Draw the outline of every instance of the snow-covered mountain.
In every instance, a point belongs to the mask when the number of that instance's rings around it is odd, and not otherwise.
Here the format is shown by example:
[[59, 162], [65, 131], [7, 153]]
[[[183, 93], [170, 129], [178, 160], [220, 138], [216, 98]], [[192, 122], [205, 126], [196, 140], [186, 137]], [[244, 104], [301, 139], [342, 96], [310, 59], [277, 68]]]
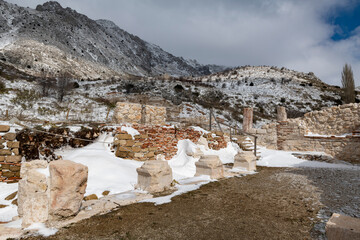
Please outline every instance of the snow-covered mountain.
[[176, 57], [157, 46], [147, 42], [123, 30], [109, 20], [93, 20], [69, 8], [63, 8], [59, 3], [52, 1], [39, 5], [35, 9], [25, 8], [0, 0], [0, 59], [7, 64], [11, 64], [32, 74], [37, 74], [43, 69], [48, 72], [55, 73], [64, 69], [81, 78], [106, 78], [119, 76], [126, 74], [145, 76], [155, 76], [163, 74], [182, 76], [210, 74], [212, 70], [223, 70], [223, 67], [213, 66], [205, 66], [193, 61], [186, 60], [180, 57]]

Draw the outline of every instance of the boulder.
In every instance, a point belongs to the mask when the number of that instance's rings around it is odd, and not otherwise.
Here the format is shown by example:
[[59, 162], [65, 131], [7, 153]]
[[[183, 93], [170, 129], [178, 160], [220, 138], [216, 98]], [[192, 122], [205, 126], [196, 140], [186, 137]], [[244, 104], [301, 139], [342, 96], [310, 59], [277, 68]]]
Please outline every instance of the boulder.
[[50, 176], [50, 185], [49, 220], [58, 220], [64, 218], [73, 216], [77, 214], [80, 210], [81, 204], [84, 197], [85, 192], [87, 184], [88, 174], [88, 167], [71, 161], [64, 160], [54, 161], [49, 164]]
[[224, 172], [223, 165], [218, 156], [214, 155], [206, 155], [201, 157], [199, 161], [195, 163], [196, 167], [196, 176], [203, 175], [208, 175], [213, 179], [223, 178], [224, 176]]
[[326, 235], [328, 239], [328, 240], [349, 239], [360, 239], [360, 219], [342, 215], [335, 213], [334, 213], [326, 225]]
[[239, 152], [234, 158], [234, 164], [233, 168], [244, 168], [248, 171], [255, 171], [256, 169], [256, 158], [253, 152], [251, 151], [242, 151], [244, 152]]
[[155, 160], [153, 161], [148, 161], [143, 164], [140, 168], [137, 168], [138, 178], [138, 182], [136, 187], [151, 193], [160, 192], [164, 191], [170, 188], [172, 181], [172, 170], [166, 161]]
[[40, 170], [46, 170], [48, 164], [46, 161], [38, 160], [36, 161], [28, 162], [23, 164], [21, 168], [21, 176], [22, 180], [19, 181], [18, 192], [18, 213], [21, 218], [22, 216], [22, 227], [26, 227], [34, 223], [40, 223], [48, 221], [48, 204], [49, 206], [48, 197], [49, 192], [48, 185], [48, 177]]

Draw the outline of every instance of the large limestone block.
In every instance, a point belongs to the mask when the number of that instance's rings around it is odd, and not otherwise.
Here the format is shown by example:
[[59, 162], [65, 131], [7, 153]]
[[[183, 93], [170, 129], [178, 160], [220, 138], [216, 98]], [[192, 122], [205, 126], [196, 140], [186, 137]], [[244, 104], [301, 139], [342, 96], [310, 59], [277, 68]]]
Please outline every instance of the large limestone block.
[[170, 188], [172, 181], [172, 170], [166, 161], [156, 160], [154, 161], [148, 161], [143, 164], [140, 168], [137, 168], [138, 178], [138, 183], [136, 187], [147, 191], [151, 193], [164, 191]]
[[328, 239], [328, 240], [349, 239], [360, 239], [360, 219], [342, 215], [335, 213], [334, 213], [326, 225], [326, 235]]
[[217, 155], [206, 155], [201, 157], [199, 161], [195, 163], [196, 167], [196, 176], [203, 175], [208, 175], [213, 179], [223, 178], [224, 176], [224, 171], [222, 163]]
[[49, 217], [51, 220], [55, 220], [72, 216], [76, 215], [79, 211], [81, 206], [82, 200], [84, 196], [87, 184], [88, 174], [88, 167], [81, 164], [75, 163], [71, 161], [63, 160], [54, 161], [49, 164], [50, 176], [50, 196]]
[[242, 151], [244, 152], [239, 152], [234, 158], [234, 168], [244, 168], [249, 171], [255, 171], [256, 169], [256, 158], [253, 152], [251, 151]]
[[48, 204], [49, 206], [48, 197], [49, 193], [48, 186], [48, 178], [45, 173], [48, 163], [45, 161], [39, 160], [30, 162], [24, 163], [21, 168], [21, 174], [22, 180], [19, 181], [18, 194], [18, 213], [21, 218], [22, 216], [22, 227], [27, 227], [33, 223], [44, 222], [48, 220]]

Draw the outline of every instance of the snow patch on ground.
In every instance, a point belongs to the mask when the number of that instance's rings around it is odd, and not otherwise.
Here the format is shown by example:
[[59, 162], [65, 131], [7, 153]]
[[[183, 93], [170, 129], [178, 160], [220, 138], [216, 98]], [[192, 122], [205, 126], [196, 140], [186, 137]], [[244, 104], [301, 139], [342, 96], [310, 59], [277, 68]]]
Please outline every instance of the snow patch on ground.
[[4, 183], [0, 183], [0, 204], [2, 205], [6, 205], [8, 206], [4, 208], [0, 208], [0, 222], [7, 222], [11, 221], [13, 217], [17, 216], [17, 206], [11, 204], [12, 200], [8, 201], [4, 199], [11, 194], [17, 191], [18, 191], [18, 183], [8, 184]]
[[336, 164], [324, 162], [315, 161], [311, 161], [300, 159], [291, 154], [298, 153], [305, 153], [303, 152], [292, 152], [286, 151], [272, 150], [264, 148], [260, 148], [261, 156], [260, 160], [257, 162], [257, 166], [274, 167], [302, 167], [323, 168], [352, 169], [356, 169], [356, 168], [360, 170], [360, 167], [349, 164]]
[[33, 224], [27, 228], [24, 229], [27, 230], [36, 230], [38, 234], [44, 236], [44, 237], [48, 237], [55, 234], [59, 230], [55, 228], [47, 228], [44, 223], [35, 223]]
[[180, 140], [177, 145], [178, 151], [176, 156], [171, 159], [168, 163], [169, 165], [172, 169], [173, 173], [173, 178], [177, 180], [189, 177], [193, 177], [195, 175], [196, 171], [195, 162], [196, 162], [200, 159], [196, 159], [188, 155], [187, 153], [193, 153], [196, 151], [197, 145], [192, 142], [189, 140]]
[[144, 200], [140, 202], [148, 202], [156, 204], [154, 205], [159, 205], [171, 202], [171, 199], [176, 196], [192, 191], [199, 189], [202, 185], [206, 184], [212, 181], [209, 176], [203, 176], [205, 175], [186, 179], [182, 180], [179, 181], [180, 184], [176, 185], [177, 190], [171, 194], [170, 195]]
[[89, 170], [88, 183], [86, 191], [86, 195], [96, 194], [97, 196], [101, 196], [102, 192], [106, 190], [110, 191], [113, 194], [134, 190], [134, 187], [137, 182], [137, 174], [136, 169], [142, 166], [143, 162], [118, 158], [110, 151], [109, 146], [113, 141], [112, 135], [102, 134], [95, 142], [81, 149], [68, 149], [56, 152], [64, 157], [62, 159], [70, 160], [88, 166]]

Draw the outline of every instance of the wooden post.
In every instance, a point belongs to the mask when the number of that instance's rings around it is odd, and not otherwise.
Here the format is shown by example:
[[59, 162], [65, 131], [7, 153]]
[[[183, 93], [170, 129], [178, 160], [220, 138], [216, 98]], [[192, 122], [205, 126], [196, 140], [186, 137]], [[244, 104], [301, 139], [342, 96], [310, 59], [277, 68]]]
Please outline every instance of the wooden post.
[[67, 112], [66, 119], [67, 120], [68, 120], [70, 109], [70, 107]]
[[6, 115], [6, 119], [8, 119], [9, 115], [8, 110], [6, 110], [6, 114], [4, 115]]
[[243, 130], [244, 132], [248, 132], [252, 129], [253, 121], [253, 108], [244, 108], [243, 119]]
[[278, 106], [277, 109], [277, 120], [278, 122], [287, 121], [287, 117], [286, 108], [284, 107]]
[[106, 117], [106, 121], [107, 121], [109, 114], [111, 110], [109, 107], [108, 110]]

